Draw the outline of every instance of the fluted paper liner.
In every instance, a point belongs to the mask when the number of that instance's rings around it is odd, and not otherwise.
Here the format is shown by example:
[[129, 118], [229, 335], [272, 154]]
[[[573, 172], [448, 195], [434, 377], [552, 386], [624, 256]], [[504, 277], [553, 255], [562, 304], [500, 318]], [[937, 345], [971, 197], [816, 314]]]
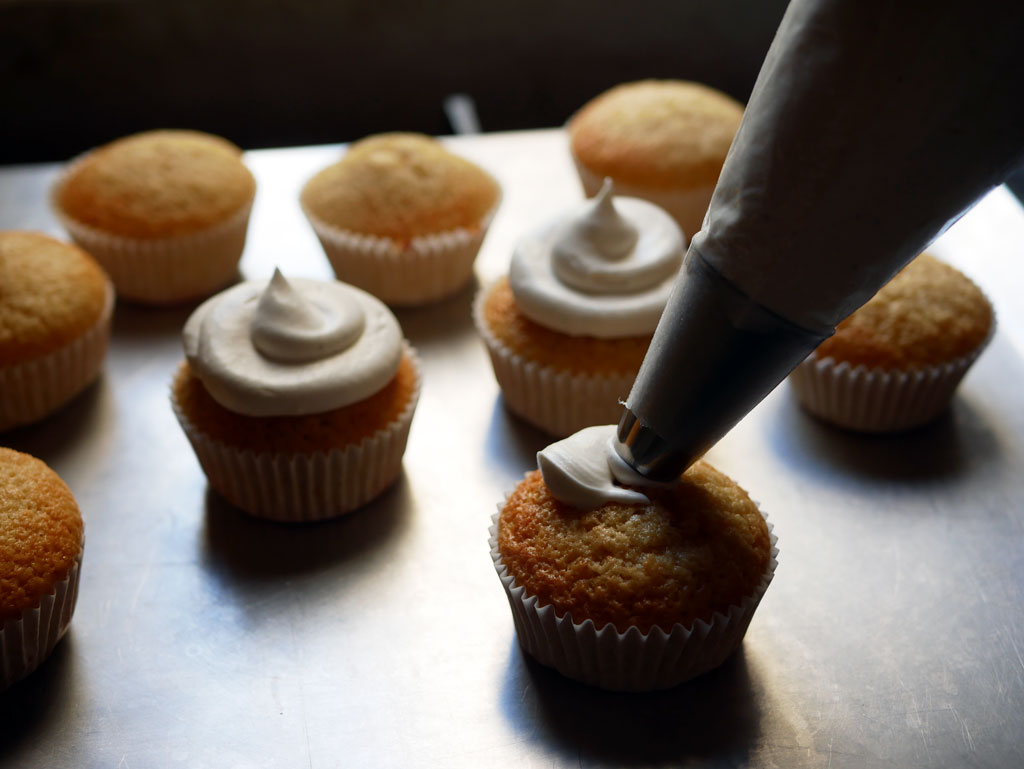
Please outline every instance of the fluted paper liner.
[[0, 367], [0, 431], [37, 421], [55, 411], [87, 387], [98, 375], [103, 365], [110, 334], [110, 324], [115, 298], [113, 288], [108, 281], [104, 306], [98, 319], [86, 332], [66, 345], [48, 354], [20, 363]]
[[93, 256], [104, 268], [113, 281], [121, 298], [148, 304], [174, 304], [204, 297], [228, 284], [236, 277], [247, 234], [247, 228], [254, 197], [227, 220], [195, 233], [162, 238], [130, 238], [107, 233], [78, 221], [62, 210], [58, 203], [60, 187], [79, 160], [72, 163], [54, 186], [50, 203], [74, 242]]
[[389, 305], [398, 306], [414, 306], [438, 301], [455, 293], [472, 278], [474, 262], [500, 201], [475, 228], [459, 228], [444, 232], [412, 238], [407, 244], [387, 237], [357, 233], [332, 226], [313, 214], [300, 197], [303, 210], [318, 237], [338, 279], [364, 289]]
[[171, 395], [172, 407], [197, 456], [211, 486], [233, 505], [256, 517], [282, 522], [308, 522], [327, 519], [348, 513], [366, 504], [383, 492], [400, 474], [410, 427], [422, 384], [419, 360], [414, 350], [406, 344], [403, 350], [411, 357], [417, 372], [417, 383], [406, 407], [394, 421], [359, 443], [312, 454], [259, 452], [231, 446], [206, 434], [183, 413], [172, 388]]
[[80, 569], [83, 552], [81, 548], [67, 576], [56, 584], [52, 593], [43, 596], [39, 606], [25, 610], [20, 618], [6, 621], [0, 629], [0, 692], [33, 671], [48, 657], [69, 627], [77, 599]]
[[497, 539], [499, 508], [489, 529], [491, 556], [509, 602], [518, 640], [523, 649], [539, 662], [572, 679], [608, 690], [640, 692], [673, 687], [713, 669], [723, 663], [739, 646], [756, 609], [772, 579], [777, 565], [778, 547], [772, 524], [766, 518], [771, 544], [769, 563], [761, 580], [752, 593], [723, 612], [716, 612], [709, 623], [698, 619], [689, 629], [678, 623], [668, 632], [656, 626], [644, 634], [636, 625], [621, 634], [611, 622], [598, 629], [591, 619], [576, 624], [568, 613], [559, 616], [552, 604], [540, 605], [539, 598], [527, 594], [526, 589], [518, 584], [502, 562]]
[[[664, 189], [626, 183], [613, 178], [613, 191], [614, 195], [640, 198], [652, 203], [667, 211], [680, 227], [686, 240], [691, 239], [700, 229], [714, 190], [715, 184], [698, 186], [690, 189]], [[595, 173], [582, 164], [573, 153], [573, 160], [586, 196], [592, 198], [600, 192], [605, 177]]]
[[818, 418], [844, 428], [862, 432], [885, 433], [911, 429], [925, 424], [938, 416], [950, 403], [957, 387], [968, 370], [984, 349], [994, 334], [995, 320], [993, 315], [992, 330], [986, 340], [975, 350], [946, 364], [905, 371], [899, 370], [868, 369], [865, 365], [852, 366], [847, 362], [838, 363], [831, 357], [821, 359], [814, 353], [808, 356], [788, 377], [793, 390], [803, 407]]
[[575, 373], [535, 363], [512, 351], [492, 333], [482, 315], [482, 308], [488, 289], [483, 289], [476, 297], [473, 310], [475, 324], [487, 348], [497, 380], [509, 409], [532, 424], [555, 436], [566, 437], [587, 426], [617, 423], [622, 411], [620, 400], [628, 395], [637, 372], [606, 375]]

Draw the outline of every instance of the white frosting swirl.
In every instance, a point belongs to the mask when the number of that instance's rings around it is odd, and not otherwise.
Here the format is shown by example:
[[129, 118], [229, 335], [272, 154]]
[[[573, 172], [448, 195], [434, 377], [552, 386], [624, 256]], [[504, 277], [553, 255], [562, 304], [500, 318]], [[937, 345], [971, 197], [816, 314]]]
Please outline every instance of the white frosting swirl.
[[609, 502], [632, 504], [648, 503], [650, 499], [640, 492], [622, 486], [659, 487], [665, 485], [650, 480], [637, 473], [619, 457], [613, 446], [616, 428], [613, 424], [585, 428], [558, 442], [551, 444], [537, 454], [537, 462], [545, 483], [555, 498], [564, 503], [580, 509], [596, 509]]
[[395, 375], [402, 355], [402, 335], [398, 322], [385, 305], [368, 293], [343, 283], [295, 279], [289, 281], [276, 269], [272, 280], [241, 283], [207, 300], [192, 313], [183, 330], [184, 351], [191, 367], [214, 399], [231, 411], [252, 416], [278, 416], [320, 413], [363, 400], [383, 388]]
[[250, 324], [252, 341], [257, 350], [267, 358], [289, 362], [304, 362], [328, 356], [350, 347], [361, 335], [365, 327], [365, 314], [356, 302], [337, 303], [333, 306], [314, 304], [286, 280], [280, 270], [275, 268], [273, 276], [260, 298]]
[[634, 198], [612, 198], [610, 180], [606, 180], [600, 194], [567, 217], [561, 217], [522, 239], [512, 257], [509, 278], [518, 308], [529, 318], [542, 325], [565, 334], [615, 338], [653, 333], [683, 259], [685, 240], [674, 220], [665, 211], [646, 201]]

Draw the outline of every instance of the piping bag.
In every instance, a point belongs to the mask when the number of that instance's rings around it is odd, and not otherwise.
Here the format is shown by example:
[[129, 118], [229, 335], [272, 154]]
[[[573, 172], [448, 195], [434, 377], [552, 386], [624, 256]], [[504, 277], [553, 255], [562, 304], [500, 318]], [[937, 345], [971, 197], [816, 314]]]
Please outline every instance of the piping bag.
[[634, 470], [653, 481], [671, 481], [738, 422], [851, 313], [983, 195], [1024, 162], [1024, 4], [1015, 2], [893, 2], [885, 0], [792, 0], [764, 62], [699, 233], [692, 240], [679, 277], [628, 399], [616, 433], [615, 450]]

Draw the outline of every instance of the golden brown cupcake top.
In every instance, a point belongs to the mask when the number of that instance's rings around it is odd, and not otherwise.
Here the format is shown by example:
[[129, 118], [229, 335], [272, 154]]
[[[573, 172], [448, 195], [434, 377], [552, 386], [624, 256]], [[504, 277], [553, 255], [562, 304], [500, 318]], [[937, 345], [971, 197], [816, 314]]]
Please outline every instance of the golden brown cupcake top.
[[322, 170], [307, 183], [302, 194], [302, 202], [307, 211], [328, 225], [352, 232], [390, 238], [404, 242], [416, 237], [458, 229], [476, 230], [499, 201], [499, 187], [491, 176], [469, 161], [447, 151], [441, 143], [427, 136], [404, 133], [391, 133], [369, 137], [353, 144], [340, 161]]
[[147, 239], [193, 234], [228, 220], [250, 202], [255, 192], [255, 180], [241, 160], [241, 150], [222, 138], [194, 131], [162, 130], [142, 133], [120, 139], [91, 152], [72, 164], [56, 191], [55, 202], [64, 215], [100, 231], [124, 237]]
[[613, 338], [601, 338], [589, 336], [572, 336], [546, 328], [526, 317], [518, 308], [507, 277], [499, 280], [486, 292], [481, 309], [482, 321], [493, 336], [513, 352], [532, 362], [576, 373], [595, 375], [612, 375], [638, 371], [653, 335]]
[[723, 93], [698, 83], [670, 80], [646, 80], [617, 86], [596, 97], [579, 110], [568, 125], [571, 149], [576, 158], [592, 172], [600, 176], [609, 176], [622, 183], [662, 188], [691, 187], [715, 184], [743, 114], [743, 106]]
[[840, 324], [835, 334], [820, 345], [816, 352], [819, 358], [831, 357], [838, 362], [884, 369], [909, 369], [946, 363], [977, 350], [989, 336], [994, 320], [991, 306], [980, 290], [959, 271], [927, 254], [922, 254], [901, 271], [870, 300]]
[[101, 318], [107, 297], [108, 283], [105, 273], [85, 251], [39, 233], [19, 231], [0, 231], [0, 365], [16, 364], [50, 353], [77, 339]]
[[69, 489], [53, 470], [41, 461], [29, 455], [5, 448], [0, 448], [0, 625], [7, 620], [20, 618], [23, 611], [38, 606], [43, 596], [52, 593], [55, 585], [67, 577], [81, 549], [83, 540], [83, 522], [77, 505]]
[[504, 565], [529, 595], [538, 596], [541, 605], [552, 604], [559, 614], [569, 612], [576, 623], [591, 619], [598, 628], [610, 622], [621, 632], [634, 625], [646, 632], [656, 625], [668, 632], [676, 622], [689, 627], [696, 619], [709, 620], [716, 611], [724, 611], [753, 592], [761, 580], [770, 560], [770, 537], [763, 517], [744, 491], [728, 477], [701, 461], [688, 470], [678, 485], [657, 493], [643, 490], [653, 500], [651, 504], [608, 503], [595, 510], [579, 510], [555, 500], [538, 470], [528, 475], [511, 494], [498, 517], [498, 548]]

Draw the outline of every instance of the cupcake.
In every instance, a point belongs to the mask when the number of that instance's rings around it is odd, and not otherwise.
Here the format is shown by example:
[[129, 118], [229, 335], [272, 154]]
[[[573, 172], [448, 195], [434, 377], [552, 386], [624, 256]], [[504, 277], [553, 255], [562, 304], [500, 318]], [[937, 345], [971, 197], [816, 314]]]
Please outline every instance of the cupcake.
[[634, 198], [613, 198], [608, 182], [599, 196], [528, 234], [518, 244], [511, 261], [509, 275], [479, 293], [474, 308], [475, 323], [485, 343], [507, 406], [516, 414], [553, 435], [566, 436], [582, 427], [618, 421], [620, 400], [629, 393], [682, 262], [686, 240], [670, 216], [653, 204]]
[[605, 177], [613, 178], [616, 193], [646, 199], [667, 210], [676, 220], [687, 236], [691, 237], [700, 229], [722, 166], [743, 114], [743, 106], [723, 93], [698, 83], [672, 80], [646, 80], [617, 86], [588, 102], [570, 120], [567, 126], [571, 153], [586, 194], [591, 197], [598, 192]]
[[172, 382], [171, 401], [175, 412], [212, 487], [234, 505], [254, 516], [288, 522], [320, 520], [350, 512], [381, 494], [400, 474], [402, 459], [420, 387], [419, 363], [414, 352], [403, 340], [398, 321], [380, 301], [365, 292], [342, 283], [284, 278], [277, 270], [271, 280], [241, 283], [205, 301], [189, 318], [183, 330], [185, 358]]
[[500, 187], [490, 175], [469, 161], [450, 153], [435, 139], [415, 134], [394, 133], [370, 137], [353, 144], [340, 161], [318, 172], [303, 188], [300, 202], [339, 279], [369, 291], [391, 305], [420, 305], [440, 300], [456, 292], [471, 279], [475, 258], [500, 199]]
[[938, 416], [950, 403], [957, 385], [991, 338], [996, 324], [992, 307], [981, 291], [958, 270], [924, 253], [911, 262], [863, 306], [838, 325], [836, 333], [820, 345], [788, 378], [798, 399], [808, 411], [823, 420], [845, 428], [867, 432], [893, 432], [920, 426]]
[[671, 687], [720, 665], [739, 645], [755, 610], [773, 576], [776, 565], [775, 538], [757, 506], [737, 484], [704, 462], [698, 462], [673, 484], [654, 484], [631, 471], [612, 449], [613, 425], [590, 427], [538, 453], [539, 470], [528, 474], [502, 505], [491, 530], [491, 554], [510, 604], [519, 643], [530, 656], [571, 678], [610, 690], [643, 691]]
[[44, 661], [67, 630], [75, 607], [84, 540], [83, 523], [78, 507], [69, 489], [53, 470], [37, 458], [6, 448], [0, 448], [0, 691], [33, 671]]
[[0, 431], [36, 421], [52, 413], [80, 392], [96, 378], [102, 366], [110, 333], [110, 322], [114, 300], [113, 287], [101, 268], [82, 250], [39, 233], [18, 231], [0, 231]]
[[247, 224], [255, 192], [255, 180], [241, 160], [241, 151], [224, 139], [193, 131], [168, 130], [143, 133], [123, 138], [92, 151], [72, 162], [56, 183], [52, 196], [54, 207], [74, 241], [95, 257], [111, 275], [120, 297], [143, 303], [162, 304], [181, 302], [204, 296], [234, 280], [245, 241]]

